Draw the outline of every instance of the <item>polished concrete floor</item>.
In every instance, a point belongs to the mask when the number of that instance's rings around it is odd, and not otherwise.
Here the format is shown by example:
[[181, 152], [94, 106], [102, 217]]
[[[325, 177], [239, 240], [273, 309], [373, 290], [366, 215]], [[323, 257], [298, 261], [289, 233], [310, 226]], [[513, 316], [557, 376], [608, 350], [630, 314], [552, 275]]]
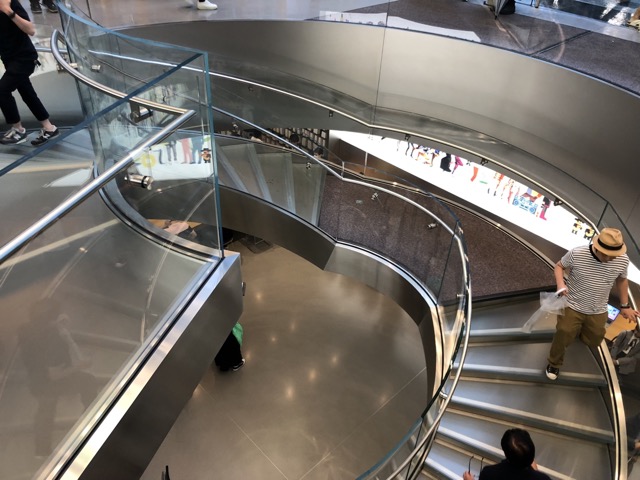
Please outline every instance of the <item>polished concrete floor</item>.
[[355, 478], [375, 463], [403, 437], [418, 418], [427, 401], [425, 363], [418, 329], [414, 322], [392, 301], [368, 287], [341, 275], [324, 272], [288, 251], [276, 246], [255, 254], [239, 241], [228, 248], [241, 252], [243, 277], [247, 284], [244, 312], [240, 320], [244, 328], [243, 354], [247, 365], [237, 372], [220, 372], [213, 368], [208, 371], [142, 478], [146, 480], [158, 480], [165, 465], [169, 465], [172, 480], [216, 478], [233, 479], [336, 479]]

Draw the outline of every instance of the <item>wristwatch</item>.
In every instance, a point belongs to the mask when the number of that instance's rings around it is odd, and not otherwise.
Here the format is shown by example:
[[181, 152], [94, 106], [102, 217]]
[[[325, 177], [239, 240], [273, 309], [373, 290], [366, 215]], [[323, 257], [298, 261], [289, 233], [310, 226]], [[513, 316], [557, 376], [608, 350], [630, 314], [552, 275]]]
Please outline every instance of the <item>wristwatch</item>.
[[631, 308], [631, 305], [628, 303], [623, 303], [625, 304], [621, 304], [620, 307], [622, 309]]
[[9, 15], [8, 13], [8, 18], [11, 19], [15, 18], [16, 14], [15, 10], [14, 12], [13, 10]]

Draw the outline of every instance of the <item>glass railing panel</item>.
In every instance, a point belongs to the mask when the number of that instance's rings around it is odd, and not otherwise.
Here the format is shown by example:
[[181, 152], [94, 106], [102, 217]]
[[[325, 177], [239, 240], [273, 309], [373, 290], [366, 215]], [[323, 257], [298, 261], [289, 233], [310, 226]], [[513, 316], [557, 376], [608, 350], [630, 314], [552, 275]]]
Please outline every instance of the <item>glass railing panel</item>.
[[[0, 244], [4, 244], [50, 211], [68, 197], [79, 190], [93, 178], [93, 166], [101, 150], [100, 135], [106, 125], [115, 125], [111, 119], [127, 114], [129, 108], [126, 102], [114, 102], [110, 111], [101, 113], [88, 120], [84, 124], [67, 131], [43, 146], [35, 149], [22, 146], [3, 146], [3, 157], [7, 162], [0, 171], [0, 190], [3, 201], [0, 210], [5, 221], [4, 226], [0, 234]], [[125, 140], [127, 136], [126, 127], [119, 130], [119, 138]], [[136, 132], [135, 139], [130, 141], [131, 145], [141, 141]], [[120, 153], [105, 148], [105, 155]]]
[[[446, 267], [442, 276], [438, 299], [438, 310], [443, 336], [443, 370], [447, 370], [449, 366], [448, 362], [455, 357], [455, 349], [458, 348], [463, 324], [466, 319], [466, 309], [468, 298], [465, 294], [466, 288], [465, 281], [468, 274], [465, 270], [467, 263], [464, 258], [466, 254], [463, 242], [459, 242], [457, 238], [452, 238], [449, 247]], [[442, 248], [448, 248], [443, 244]]]
[[445, 396], [435, 395], [428, 403], [423, 414], [404, 436], [388, 454], [359, 476], [358, 480], [371, 480], [416, 478], [406, 476], [411, 472], [419, 470], [418, 460], [429, 446], [429, 430], [434, 427], [434, 421], [444, 407]]
[[[97, 192], [30, 242], [1, 265], [0, 303], [12, 312], [10, 321], [3, 322], [1, 375], [0, 406], [0, 426], [3, 448], [0, 453], [0, 478], [32, 478], [39, 469], [62, 453], [61, 441], [67, 446], [77, 444], [98, 410], [117, 393], [113, 389], [138, 359], [141, 346], [153, 339], [175, 313], [175, 308], [204, 276], [211, 263], [177, 253], [169, 248], [175, 237], [160, 229], [148, 228], [149, 237], [142, 235], [115, 217]], [[153, 240], [155, 235], [161, 236], [163, 241]]]
[[188, 241], [198, 243], [207, 248], [201, 252], [211, 255], [222, 257], [221, 224], [219, 220], [219, 201], [217, 193], [216, 180], [213, 174], [214, 165], [210, 155], [203, 154], [203, 150], [209, 149], [210, 140], [199, 132], [177, 131], [162, 141], [144, 150], [135, 157], [133, 166], [129, 170], [130, 177], [122, 176], [118, 178], [119, 193], [123, 195], [127, 207], [132, 209], [148, 222]]
[[[63, 25], [67, 51], [70, 59], [82, 73], [97, 82], [124, 93], [129, 94], [162, 75], [174, 65], [191, 66], [201, 71], [208, 70], [203, 60], [204, 55], [202, 51], [137, 39], [105, 29], [83, 18], [60, 4], [60, 14]], [[180, 83], [176, 78], [166, 84], [166, 89], [157, 93], [158, 97], [166, 99], [170, 97], [174, 102], [185, 97], [187, 92], [191, 93], [191, 84], [185, 92], [182, 85], [186, 80], [186, 75]]]
[[[341, 92], [322, 83], [317, 83], [274, 69], [238, 62], [234, 59], [215, 57], [216, 69], [212, 69], [213, 80], [212, 85], [215, 106], [246, 120], [257, 123], [268, 128], [295, 125], [316, 124], [324, 128], [368, 132], [367, 128], [361, 124], [373, 121], [375, 98], [375, 91], [368, 88], [356, 93]], [[215, 125], [225, 125], [223, 119]], [[348, 112], [348, 116], [342, 115], [338, 112]], [[216, 74], [221, 71], [224, 75]]]

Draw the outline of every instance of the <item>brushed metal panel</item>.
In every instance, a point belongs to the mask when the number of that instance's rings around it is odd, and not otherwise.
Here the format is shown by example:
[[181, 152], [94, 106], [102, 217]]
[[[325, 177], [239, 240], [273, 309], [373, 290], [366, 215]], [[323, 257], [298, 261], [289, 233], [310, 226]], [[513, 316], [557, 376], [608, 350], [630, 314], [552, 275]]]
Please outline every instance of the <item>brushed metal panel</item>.
[[209, 280], [192, 301], [180, 318], [138, 373], [124, 393], [93, 433], [61, 478], [99, 479], [112, 478], [123, 480], [139, 478], [181, 411], [231, 329], [242, 313], [242, 298], [240, 262], [240, 255], [228, 252], [227, 256], [214, 272]]
[[[310, 81], [307, 86], [283, 80], [281, 86], [308, 96], [333, 98], [337, 110], [350, 104], [336, 94], [343, 94], [377, 107], [376, 119], [383, 119], [385, 110], [394, 111], [398, 116], [393, 123], [430, 138], [499, 162], [533, 179], [595, 219], [603, 203], [594, 192], [610, 201], [633, 232], [640, 231], [640, 216], [633, 214], [640, 197], [637, 187], [640, 170], [632, 168], [640, 139], [632, 130], [640, 123], [640, 97], [579, 73], [529, 57], [471, 42], [413, 32], [360, 25], [319, 22], [268, 21], [254, 22], [216, 22], [215, 30], [207, 22], [139, 27], [128, 30], [134, 35], [205, 49], [211, 52], [213, 65], [249, 65], [269, 68], [282, 74]], [[232, 70], [247, 77], [257, 74], [231, 66]], [[265, 106], [276, 110], [287, 106], [275, 103]], [[361, 118], [367, 119], [370, 111], [365, 108]], [[592, 192], [585, 192], [579, 182], [589, 187]], [[434, 122], [422, 121], [421, 117], [432, 117]], [[407, 75], [406, 65], [411, 65], [411, 75]], [[319, 83], [327, 89], [317, 89]], [[401, 121], [405, 113], [408, 121]]]
[[285, 211], [254, 197], [223, 187], [220, 191], [220, 204], [223, 226], [230, 229], [253, 235], [279, 245], [297, 254], [323, 270], [333, 250], [335, 241], [322, 232]]
[[337, 273], [357, 279], [392, 299], [419, 325], [426, 316], [431, 316], [430, 309], [434, 306], [434, 302], [427, 292], [423, 291], [410, 277], [392, 264], [385, 261], [381, 258], [356, 248], [344, 245], [336, 245], [325, 269]]

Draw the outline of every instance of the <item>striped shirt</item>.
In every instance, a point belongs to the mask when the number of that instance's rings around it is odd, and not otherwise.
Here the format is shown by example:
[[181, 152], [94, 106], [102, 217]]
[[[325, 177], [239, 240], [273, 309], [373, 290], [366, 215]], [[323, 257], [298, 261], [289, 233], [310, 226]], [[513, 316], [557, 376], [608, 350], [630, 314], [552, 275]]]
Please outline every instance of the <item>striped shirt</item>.
[[603, 313], [607, 311], [607, 305], [610, 292], [615, 282], [619, 277], [626, 278], [629, 261], [628, 256], [625, 254], [606, 262], [599, 261], [591, 251], [591, 245], [586, 245], [571, 249], [560, 259], [560, 264], [565, 268], [567, 276], [566, 285], [568, 289], [567, 300], [569, 307], [581, 313], [590, 315]]

